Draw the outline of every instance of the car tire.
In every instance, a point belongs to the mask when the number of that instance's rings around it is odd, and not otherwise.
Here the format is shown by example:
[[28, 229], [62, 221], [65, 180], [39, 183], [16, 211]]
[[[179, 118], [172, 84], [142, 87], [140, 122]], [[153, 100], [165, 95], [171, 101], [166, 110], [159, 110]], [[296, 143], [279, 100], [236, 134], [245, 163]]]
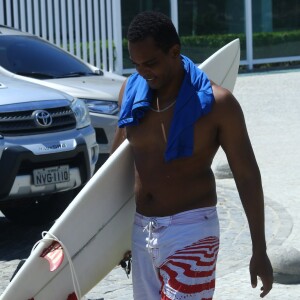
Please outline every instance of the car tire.
[[47, 224], [56, 220], [62, 213], [66, 208], [72, 201], [77, 194], [78, 190], [73, 190], [64, 192], [43, 196], [31, 198], [32, 201], [24, 205], [19, 202], [18, 205], [11, 206], [0, 209], [6, 218], [15, 223], [27, 225], [38, 225]]

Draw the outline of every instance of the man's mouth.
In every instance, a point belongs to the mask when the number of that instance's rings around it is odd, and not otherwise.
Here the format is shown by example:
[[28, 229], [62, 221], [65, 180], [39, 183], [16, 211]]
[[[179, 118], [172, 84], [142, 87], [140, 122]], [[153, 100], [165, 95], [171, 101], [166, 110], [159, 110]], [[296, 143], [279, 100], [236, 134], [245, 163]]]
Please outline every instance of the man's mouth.
[[154, 76], [153, 78], [143, 78], [147, 81], [151, 81], [154, 80]]

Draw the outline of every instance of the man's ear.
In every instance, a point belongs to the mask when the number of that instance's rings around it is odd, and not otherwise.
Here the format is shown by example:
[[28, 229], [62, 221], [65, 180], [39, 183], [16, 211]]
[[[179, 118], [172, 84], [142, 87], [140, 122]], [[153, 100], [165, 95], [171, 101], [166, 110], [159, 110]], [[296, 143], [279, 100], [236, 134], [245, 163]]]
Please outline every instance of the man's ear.
[[179, 55], [180, 57], [180, 49], [181, 51], [180, 45], [176, 44], [177, 45], [172, 46], [170, 50], [170, 53], [173, 58], [178, 58]]

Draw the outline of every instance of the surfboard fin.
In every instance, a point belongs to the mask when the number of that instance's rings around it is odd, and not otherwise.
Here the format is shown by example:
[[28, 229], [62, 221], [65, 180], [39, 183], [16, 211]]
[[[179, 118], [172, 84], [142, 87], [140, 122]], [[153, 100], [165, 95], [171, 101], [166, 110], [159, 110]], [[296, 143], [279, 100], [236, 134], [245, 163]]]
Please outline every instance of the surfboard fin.
[[67, 300], [78, 300], [77, 296], [76, 295], [74, 291], [72, 294], [69, 294]]
[[62, 263], [64, 259], [64, 252], [62, 247], [59, 242], [55, 241], [53, 241], [51, 245], [49, 247], [45, 248], [40, 256], [41, 257], [46, 259], [49, 263], [51, 272], [54, 271], [59, 268], [59, 267]]

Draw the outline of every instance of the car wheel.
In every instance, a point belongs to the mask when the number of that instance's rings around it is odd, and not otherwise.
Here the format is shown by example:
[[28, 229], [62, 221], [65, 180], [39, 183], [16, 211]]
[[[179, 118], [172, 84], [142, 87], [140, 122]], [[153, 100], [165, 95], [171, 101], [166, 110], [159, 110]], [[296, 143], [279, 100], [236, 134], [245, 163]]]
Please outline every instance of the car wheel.
[[62, 213], [65, 209], [71, 202], [76, 195], [77, 190], [72, 190], [70, 191], [64, 192], [43, 196], [31, 198], [31, 202], [24, 204], [19, 202], [15, 205], [7, 207], [0, 209], [6, 218], [15, 223], [30, 225], [40, 225], [49, 223], [55, 221]]

